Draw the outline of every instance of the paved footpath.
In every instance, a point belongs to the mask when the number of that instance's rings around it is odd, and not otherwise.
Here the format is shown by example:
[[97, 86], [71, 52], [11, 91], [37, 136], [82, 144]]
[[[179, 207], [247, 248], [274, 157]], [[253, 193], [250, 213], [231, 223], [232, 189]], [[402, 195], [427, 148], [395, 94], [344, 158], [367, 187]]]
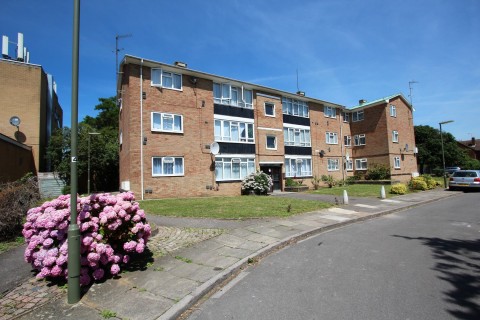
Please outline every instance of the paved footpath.
[[[158, 224], [158, 233], [149, 240], [148, 246], [153, 255], [146, 265], [122, 273], [120, 277], [92, 285], [77, 304], [67, 304], [66, 288], [32, 278], [13, 289], [0, 299], [0, 320], [13, 319], [103, 319], [108, 316], [112, 319], [175, 319], [206, 295], [252, 263], [285, 246], [318, 233], [353, 223], [373, 218], [460, 194], [438, 189], [430, 191], [410, 194], [387, 199], [369, 198], [359, 198], [349, 199], [349, 203], [322, 210], [284, 218], [241, 220], [186, 219], [149, 216], [148, 220]], [[318, 196], [300, 193], [281, 193], [274, 196], [316, 199], [320, 201], [343, 202], [343, 198], [338, 200], [331, 196]]]

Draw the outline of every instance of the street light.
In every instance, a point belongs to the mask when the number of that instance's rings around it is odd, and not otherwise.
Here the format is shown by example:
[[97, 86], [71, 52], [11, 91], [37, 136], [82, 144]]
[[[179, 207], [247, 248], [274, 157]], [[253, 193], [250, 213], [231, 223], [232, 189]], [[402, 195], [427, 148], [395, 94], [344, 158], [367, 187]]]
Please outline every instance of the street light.
[[88, 132], [88, 175], [87, 190], [87, 194], [90, 195], [90, 154], [91, 136], [94, 135], [99, 135], [102, 133], [94, 132]]
[[443, 140], [442, 125], [454, 122], [453, 120], [447, 120], [449, 121], [444, 121], [439, 123], [440, 129], [441, 140], [442, 154], [443, 169], [444, 187], [445, 188], [447, 187], [445, 171], [446, 170], [445, 163], [444, 145]]

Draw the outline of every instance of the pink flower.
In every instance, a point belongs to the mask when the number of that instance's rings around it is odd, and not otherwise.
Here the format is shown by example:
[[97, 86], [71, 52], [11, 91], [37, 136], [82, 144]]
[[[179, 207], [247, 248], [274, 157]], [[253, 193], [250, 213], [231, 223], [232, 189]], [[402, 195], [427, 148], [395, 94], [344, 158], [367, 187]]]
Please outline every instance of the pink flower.
[[90, 263], [91, 262], [98, 262], [100, 259], [100, 255], [98, 253], [92, 252], [87, 255], [87, 258]]
[[80, 275], [80, 285], [83, 286], [88, 286], [86, 285], [90, 284], [91, 280], [90, 276], [87, 274], [82, 274], [84, 275]]
[[86, 246], [90, 246], [92, 244], [93, 240], [93, 238], [89, 236], [87, 236], [83, 238], [82, 241], [83, 245]]
[[55, 265], [51, 270], [51, 276], [56, 277], [61, 276], [63, 271], [61, 267], [57, 265]]
[[128, 255], [124, 255], [123, 258], [123, 262], [124, 264], [128, 264], [129, 260], [130, 260], [130, 256]]
[[101, 268], [99, 268], [95, 270], [92, 275], [95, 280], [99, 280], [103, 278], [104, 276], [104, 270]]
[[136, 249], [137, 243], [134, 241], [132, 240], [128, 242], [123, 245], [124, 250], [128, 252], [132, 252], [133, 251]]
[[67, 257], [63, 255], [60, 255], [56, 260], [56, 264], [59, 266], [61, 266], [67, 262]]
[[120, 268], [118, 264], [112, 264], [110, 271], [112, 275], [116, 275], [120, 272]]
[[106, 252], [106, 248], [105, 244], [101, 243], [99, 243], [97, 244], [95, 249], [98, 254], [104, 254]]
[[51, 247], [54, 242], [52, 238], [48, 238], [44, 240], [43, 243], [44, 248], [48, 248]]

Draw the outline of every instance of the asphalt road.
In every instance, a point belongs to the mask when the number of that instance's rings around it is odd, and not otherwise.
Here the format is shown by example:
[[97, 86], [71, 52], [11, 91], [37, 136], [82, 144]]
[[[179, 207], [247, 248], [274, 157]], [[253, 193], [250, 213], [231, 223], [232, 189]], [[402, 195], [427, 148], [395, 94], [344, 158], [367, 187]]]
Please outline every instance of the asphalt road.
[[293, 246], [284, 249], [264, 259], [254, 266], [245, 270], [232, 282], [196, 309], [188, 319], [193, 320], [216, 319], [323, 319], [407, 320], [480, 319], [480, 193], [466, 193], [459, 196], [365, 222], [352, 225], [315, 236]]

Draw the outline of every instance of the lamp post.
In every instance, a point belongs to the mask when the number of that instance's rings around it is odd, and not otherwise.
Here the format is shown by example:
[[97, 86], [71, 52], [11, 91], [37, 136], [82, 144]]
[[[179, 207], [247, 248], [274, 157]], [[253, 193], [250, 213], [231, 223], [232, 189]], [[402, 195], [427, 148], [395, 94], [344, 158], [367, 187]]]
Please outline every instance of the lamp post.
[[87, 190], [87, 194], [90, 195], [90, 160], [90, 156], [91, 136], [94, 135], [100, 135], [100, 133], [96, 132], [88, 132], [88, 175]]
[[445, 188], [447, 187], [445, 171], [446, 167], [445, 166], [445, 161], [444, 146], [442, 129], [442, 125], [454, 122], [453, 120], [447, 120], [449, 121], [444, 121], [439, 123], [440, 129], [441, 140], [442, 154], [443, 169], [444, 187]]

